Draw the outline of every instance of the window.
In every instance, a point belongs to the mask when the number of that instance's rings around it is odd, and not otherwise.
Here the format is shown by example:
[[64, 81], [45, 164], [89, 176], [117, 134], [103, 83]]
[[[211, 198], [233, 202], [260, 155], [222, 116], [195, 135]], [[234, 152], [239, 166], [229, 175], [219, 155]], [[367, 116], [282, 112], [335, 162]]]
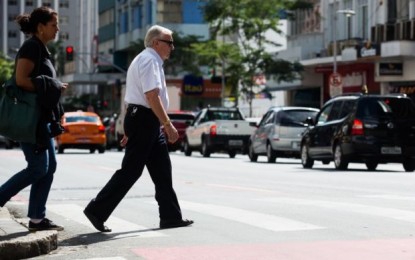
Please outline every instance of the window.
[[60, 8], [69, 8], [69, 0], [60, 0], [59, 5]]
[[368, 9], [368, 0], [359, 0], [358, 2], [357, 13], [358, 29], [357, 36], [363, 39], [368, 39], [369, 37], [369, 32], [368, 34], [370, 23], [369, 24]]
[[17, 5], [17, 0], [9, 0], [8, 3], [8, 5]]
[[333, 105], [331, 111], [329, 115], [328, 121], [336, 120], [340, 118], [341, 107], [343, 102], [341, 101], [335, 101]]
[[25, 3], [26, 6], [33, 6], [33, 0], [26, 0]]
[[65, 32], [59, 32], [59, 39], [62, 40], [69, 40], [69, 33]]
[[88, 116], [75, 116], [71, 117], [66, 117], [66, 121], [67, 123], [78, 122], [99, 122], [98, 117]]
[[124, 33], [128, 32], [128, 13], [126, 12], [121, 12], [120, 15], [119, 29], [120, 33]]
[[343, 102], [343, 106], [339, 117], [342, 118], [346, 117], [348, 115], [353, 111], [354, 107], [354, 106], [356, 102], [351, 100], [347, 100]]
[[69, 17], [67, 16], [59, 16], [59, 25], [68, 25], [69, 23]]
[[138, 5], [134, 7], [132, 11], [133, 12], [132, 19], [133, 28], [142, 28], [142, 5]]
[[326, 123], [328, 120], [329, 115], [333, 105], [332, 103], [323, 108], [317, 119], [317, 125], [320, 125]]
[[16, 38], [17, 36], [17, 32], [15, 31], [8, 31], [8, 37], [11, 38]]

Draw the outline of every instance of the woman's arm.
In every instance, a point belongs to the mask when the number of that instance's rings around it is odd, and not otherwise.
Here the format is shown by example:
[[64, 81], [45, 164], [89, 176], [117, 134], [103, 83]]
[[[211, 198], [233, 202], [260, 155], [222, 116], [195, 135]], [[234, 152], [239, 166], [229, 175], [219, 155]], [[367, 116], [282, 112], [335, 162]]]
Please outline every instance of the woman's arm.
[[16, 69], [16, 84], [20, 87], [25, 90], [34, 92], [36, 90], [34, 85], [31, 80], [30, 75], [33, 70], [35, 66], [35, 64], [29, 59], [23, 58], [21, 58], [17, 60]]

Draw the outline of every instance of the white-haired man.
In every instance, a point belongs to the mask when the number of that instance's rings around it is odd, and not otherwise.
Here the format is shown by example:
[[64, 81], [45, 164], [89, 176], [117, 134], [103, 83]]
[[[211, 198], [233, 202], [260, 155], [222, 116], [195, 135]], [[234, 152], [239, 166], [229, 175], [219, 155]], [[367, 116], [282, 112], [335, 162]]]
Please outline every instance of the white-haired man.
[[[117, 170], [109, 181], [98, 194], [85, 208], [84, 213], [97, 230], [104, 232], [112, 231], [103, 224], [140, 176], [146, 166], [154, 184], [156, 192], [155, 197], [159, 206], [160, 228], [170, 228], [187, 226], [193, 224], [193, 220], [183, 220], [178, 200], [172, 185], [172, 167], [166, 141], [175, 142], [178, 138], [178, 132], [171, 123], [166, 111], [169, 105], [169, 101], [163, 68], [163, 62], [169, 58], [171, 53], [174, 49], [172, 31], [162, 26], [154, 25], [147, 32], [145, 39], [145, 49], [133, 59], [127, 72], [125, 101], [128, 105], [124, 121], [124, 127], [125, 135], [121, 143], [126, 147], [121, 169]], [[161, 126], [165, 128], [167, 136], [164, 135]]]

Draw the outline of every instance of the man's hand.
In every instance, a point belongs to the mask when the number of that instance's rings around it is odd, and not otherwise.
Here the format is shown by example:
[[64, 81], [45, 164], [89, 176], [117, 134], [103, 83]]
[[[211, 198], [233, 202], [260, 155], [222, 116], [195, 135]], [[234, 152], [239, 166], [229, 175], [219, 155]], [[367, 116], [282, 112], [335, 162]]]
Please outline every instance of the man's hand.
[[171, 143], [175, 143], [178, 139], [179, 136], [178, 133], [177, 129], [170, 123], [164, 126], [166, 134], [167, 134], [168, 142]]
[[124, 135], [120, 142], [121, 147], [125, 147], [128, 141], [128, 137], [124, 134]]

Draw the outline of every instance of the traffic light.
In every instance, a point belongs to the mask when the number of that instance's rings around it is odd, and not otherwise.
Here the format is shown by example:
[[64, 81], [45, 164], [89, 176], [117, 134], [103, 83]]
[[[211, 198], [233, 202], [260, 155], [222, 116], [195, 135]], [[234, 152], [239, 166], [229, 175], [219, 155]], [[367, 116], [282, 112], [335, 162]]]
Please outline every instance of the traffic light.
[[73, 46], [70, 45], [66, 47], [66, 61], [73, 61], [73, 59], [74, 51]]

